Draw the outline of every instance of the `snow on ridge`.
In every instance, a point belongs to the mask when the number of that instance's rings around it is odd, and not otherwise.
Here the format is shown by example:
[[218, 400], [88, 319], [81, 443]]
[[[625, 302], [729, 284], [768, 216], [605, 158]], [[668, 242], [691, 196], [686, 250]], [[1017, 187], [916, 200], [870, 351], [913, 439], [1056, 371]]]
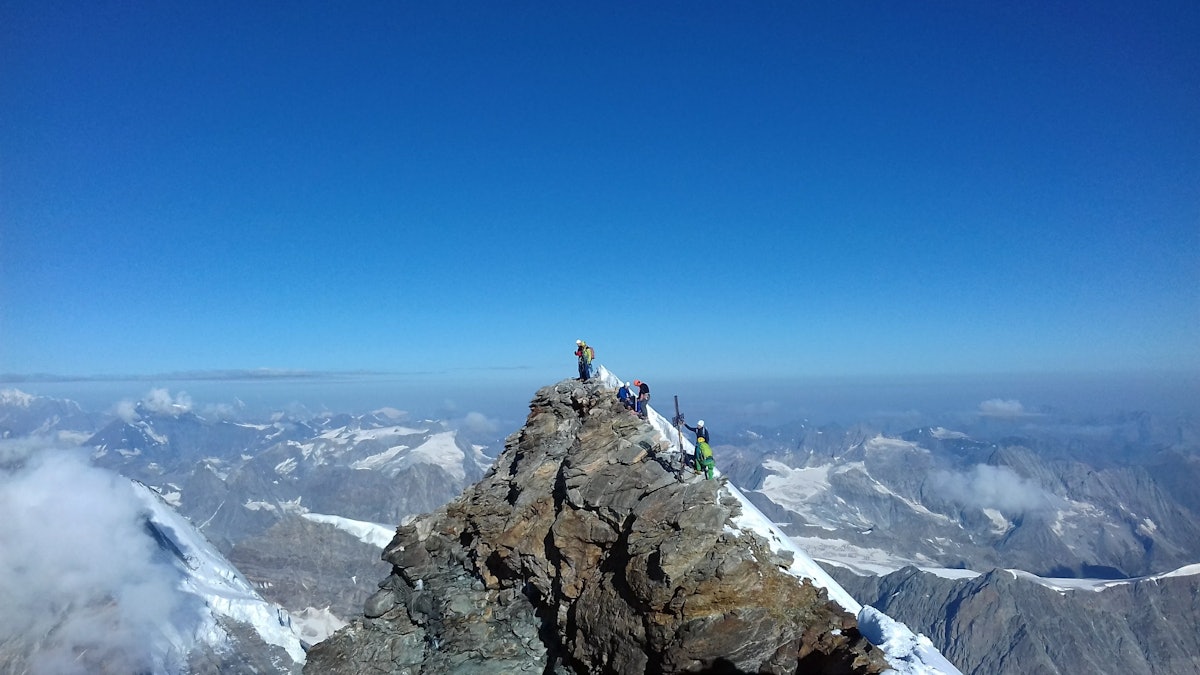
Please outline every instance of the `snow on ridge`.
[[904, 624], [896, 621], [873, 607], [867, 606], [859, 613], [858, 620], [860, 633], [887, 654], [889, 663], [896, 672], [901, 675], [927, 674], [932, 675], [961, 675], [960, 671], [947, 660], [933, 645], [929, 638], [920, 634], [915, 634]]
[[0, 403], [8, 405], [12, 405], [27, 408], [31, 406], [36, 397], [18, 389], [13, 388], [9, 389], [0, 390]]
[[459, 481], [465, 481], [465, 470], [463, 465], [467, 456], [457, 444], [455, 431], [446, 431], [431, 435], [426, 441], [411, 451], [410, 457], [441, 467], [450, 475]]
[[406, 445], [398, 445], [381, 452], [356, 461], [350, 464], [350, 468], [356, 470], [370, 470], [380, 468], [384, 466], [402, 452], [410, 448]]
[[[948, 662], [924, 635], [915, 634], [905, 625], [870, 607], [864, 607], [851, 596], [799, 546], [747, 499], [737, 487], [726, 481], [722, 488], [740, 501], [742, 513], [733, 522], [743, 531], [749, 531], [762, 536], [774, 551], [786, 550], [792, 553], [793, 564], [786, 571], [794, 576], [809, 579], [814, 585], [825, 588], [830, 599], [858, 617], [863, 634], [886, 653], [890, 665], [899, 673], [906, 675], [961, 675], [960, 671]], [[680, 444], [676, 429], [650, 406], [646, 406], [651, 425], [672, 442], [672, 452], [691, 451], [691, 443], [684, 439]], [[620, 380], [601, 365], [598, 377], [609, 386], [619, 386]], [[929, 452], [910, 443], [899, 441], [906, 446]]]
[[266, 510], [264, 511], [303, 515], [307, 513], [307, 508], [301, 505], [302, 496], [292, 500], [288, 500], [275, 503], [263, 501], [257, 501], [248, 499], [242, 506], [248, 510], [255, 511]]
[[991, 508], [983, 508], [982, 511], [989, 520], [991, 524], [990, 530], [992, 534], [1001, 535], [1012, 529], [1012, 523], [998, 510]]
[[275, 466], [274, 471], [281, 476], [285, 476], [293, 472], [297, 468], [298, 463], [295, 457], [289, 457]]
[[1200, 575], [1200, 563], [1184, 566], [1169, 572], [1139, 577], [1120, 579], [1068, 578], [1058, 578], [1040, 577], [1024, 570], [1012, 569], [1006, 570], [1016, 578], [1023, 579], [1046, 587], [1061, 593], [1080, 590], [1085, 591], [1099, 592], [1113, 587], [1138, 583], [1148, 581], [1156, 581], [1166, 578], [1193, 576]]
[[373, 414], [390, 419], [399, 421], [405, 419], [409, 413], [392, 407], [384, 406], [371, 412]]
[[809, 579], [814, 585], [825, 588], [830, 599], [858, 618], [860, 632], [872, 643], [885, 652], [888, 662], [896, 672], [905, 675], [961, 675], [960, 671], [943, 656], [926, 636], [915, 633], [904, 624], [896, 621], [872, 607], [861, 605], [799, 546], [762, 513], [731, 483], [726, 482], [722, 489], [727, 491], [741, 502], [742, 514], [733, 521], [743, 531], [749, 530], [765, 537], [772, 549], [791, 551], [793, 558], [792, 564], [786, 571], [796, 577]]
[[289, 614], [286, 610], [263, 599], [243, 576], [178, 512], [165, 505], [154, 491], [142, 483], [130, 482], [135, 493], [152, 515], [151, 519], [185, 557], [188, 570], [180, 581], [180, 589], [201, 598], [213, 614], [205, 614], [203, 624], [196, 630], [196, 638], [214, 646], [220, 646], [228, 637], [215, 622], [213, 613], [252, 625], [264, 642], [284, 649], [295, 663], [304, 664], [306, 657], [299, 640], [291, 630]]
[[826, 588], [831, 599], [848, 611], [856, 615], [863, 607], [855, 600], [804, 551], [747, 499], [741, 491], [730, 483], [726, 483], [722, 489], [727, 491], [741, 503], [742, 513], [732, 520], [739, 529], [759, 535], [766, 540], [773, 551], [787, 551], [792, 553], [793, 562], [786, 572], [797, 577], [810, 579], [814, 585]]
[[349, 430], [343, 428], [336, 430], [335, 435], [338, 431], [352, 441], [375, 440], [383, 438], [429, 434], [430, 429], [420, 429], [399, 425], [394, 426]]
[[165, 447], [168, 443], [170, 439], [164, 434], [157, 432], [146, 422], [140, 422], [138, 426], [143, 432], [145, 436], [154, 442]]
[[962, 432], [954, 431], [938, 426], [930, 429], [930, 434], [933, 438], [941, 440], [956, 440], [969, 438], [968, 435]]
[[314, 645], [322, 641], [348, 624], [332, 613], [329, 607], [318, 609], [311, 606], [297, 612], [292, 612], [292, 620], [293, 630], [304, 643]]
[[825, 519], [817, 515], [809, 506], [810, 501], [828, 492], [832, 486], [829, 481], [832, 465], [827, 464], [815, 467], [794, 468], [775, 459], [769, 459], [763, 463], [763, 467], [772, 473], [764, 478], [762, 485], [757, 491], [767, 497], [770, 501], [787, 510], [804, 516], [811, 524], [823, 527], [832, 527]]
[[911, 566], [931, 571], [935, 569], [936, 561], [919, 554], [913, 557], [906, 557], [894, 554], [886, 550], [859, 545], [843, 539], [819, 537], [792, 536], [792, 541], [802, 548], [816, 561], [844, 568], [856, 574], [883, 576], [905, 567]]
[[[404, 445], [393, 446], [383, 451], [351, 463], [350, 468], [357, 470], [401, 470], [409, 467], [416, 463], [422, 463], [440, 467], [454, 479], [465, 482], [466, 474], [464, 466], [468, 455], [457, 445], [457, 431], [449, 430], [431, 434], [415, 447]], [[389, 434], [396, 437], [405, 434]]]
[[[862, 634], [885, 652], [889, 664], [901, 675], [963, 675], [932, 644], [925, 635], [915, 634], [904, 624], [897, 622], [872, 607], [864, 607], [854, 599], [798, 545], [748, 500], [742, 492], [726, 480], [721, 489], [735, 497], [741, 504], [741, 513], [733, 522], [741, 531], [753, 533], [763, 537], [773, 551], [785, 550], [792, 552], [793, 564], [785, 571], [799, 578], [807, 578], [816, 586], [825, 588], [829, 598], [849, 612], [857, 616]], [[692, 444], [684, 438], [680, 444], [679, 434], [666, 418], [656, 412], [653, 407], [647, 406], [648, 422], [673, 445], [669, 452], [691, 451]], [[596, 377], [609, 387], [619, 387], [622, 381], [603, 366], [599, 366]]]
[[1200, 575], [1200, 563], [1183, 566], [1173, 571], [1151, 577], [1152, 579], [1162, 578], [1166, 578], [1184, 576], [1189, 576]]
[[958, 525], [955, 520], [943, 514], [937, 513], [932, 511], [919, 502], [915, 501], [897, 493], [880, 482], [867, 472], [864, 465], [862, 471], [872, 483], [872, 488], [875, 492], [885, 495], [902, 503], [916, 513], [939, 520], [951, 525]]
[[308, 520], [319, 523], [331, 525], [356, 537], [362, 542], [383, 549], [391, 542], [395, 535], [396, 528], [369, 522], [350, 519], [334, 515], [306, 513], [302, 516]]
[[[831, 599], [852, 613], [857, 613], [862, 606], [856, 601], [783, 532], [746, 498], [740, 490], [726, 481], [722, 489], [726, 490], [742, 504], [742, 513], [734, 520], [734, 524], [743, 531], [748, 531], [763, 537], [774, 551], [786, 550], [793, 554], [793, 563], [788, 571], [795, 576], [808, 578], [816, 585], [826, 588]], [[672, 444], [671, 452], [679, 452], [679, 435], [675, 427], [651, 406], [647, 406], [648, 420], [654, 428], [660, 431]], [[613, 386], [622, 381], [601, 365], [598, 377], [607, 385]], [[684, 452], [693, 453], [693, 444], [684, 438], [682, 442]]]
[[913, 442], [889, 437], [879, 434], [865, 442], [864, 449], [870, 451], [892, 452], [903, 451], [915, 451], [926, 454], [931, 452], [927, 449], [923, 448]]

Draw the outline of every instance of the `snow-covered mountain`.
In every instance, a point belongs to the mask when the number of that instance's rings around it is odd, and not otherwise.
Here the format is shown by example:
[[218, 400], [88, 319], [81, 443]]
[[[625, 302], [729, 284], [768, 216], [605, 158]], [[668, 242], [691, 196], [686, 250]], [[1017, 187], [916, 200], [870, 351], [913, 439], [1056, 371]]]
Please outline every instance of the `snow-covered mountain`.
[[1132, 675], [1181, 675], [1199, 672], [1200, 640], [1195, 629], [1200, 610], [1200, 571], [1192, 566], [1168, 573], [1134, 580], [1042, 579], [1018, 571], [997, 569], [983, 574], [950, 575], [906, 568], [881, 577], [856, 575], [834, 566], [829, 569], [844, 587], [864, 600], [930, 635], [938, 636], [944, 651], [965, 673], [996, 675], [1035, 673], [1120, 673]]
[[[761, 522], [747, 526], [800, 564], [799, 575], [852, 591], [842, 601], [856, 612], [865, 630], [888, 623], [872, 620], [871, 605], [925, 633], [967, 673], [1020, 673], [1022, 664], [1045, 662], [1064, 670], [1084, 658], [1045, 637], [1057, 624], [1107, 626], [1086, 660], [1103, 663], [1109, 646], [1139, 642], [1152, 658], [1121, 660], [1134, 673], [1173, 673], [1200, 654], [1200, 645], [1175, 635], [1178, 625], [1200, 620], [1200, 608], [1181, 605], [1177, 596], [1193, 597], [1200, 546], [1200, 453], [1197, 426], [1136, 413], [1083, 420], [1057, 420], [1041, 412], [1036, 422], [989, 419], [977, 426], [926, 426], [896, 435], [863, 425], [717, 431], [716, 463], [749, 513], [763, 513]], [[239, 571], [250, 588], [291, 609], [293, 629], [311, 645], [356, 616], [387, 568], [378, 561], [380, 544], [417, 514], [433, 511], [482, 476], [495, 454], [437, 421], [413, 421], [394, 411], [295, 418], [284, 414], [254, 422], [208, 419], [170, 401], [151, 400], [121, 408], [119, 418], [90, 434], [100, 416], [82, 412], [75, 404], [9, 391], [0, 398], [0, 416], [11, 433], [87, 442], [95, 463], [139, 480], [196, 526]], [[880, 633], [872, 638], [919, 646], [916, 634]], [[651, 416], [663, 439], [679, 436], [664, 418]], [[998, 665], [1006, 644], [1022, 658]], [[234, 636], [257, 634], [249, 628], [233, 629]], [[1162, 616], [1135, 623], [1124, 616]]]
[[1096, 467], [1069, 459], [1047, 460], [1031, 450], [1023, 439], [1008, 439], [999, 443], [976, 441], [961, 432], [926, 427], [895, 438], [876, 433], [830, 429], [820, 434], [819, 448], [809, 444], [814, 432], [805, 433], [787, 445], [753, 452], [732, 448], [721, 456], [723, 465], [757, 505], [819, 557], [865, 572], [890, 572], [907, 565], [985, 570], [995, 567], [1019, 568], [1045, 577], [1134, 577], [1166, 571], [1194, 563], [1200, 550], [1200, 519], [1139, 466]]
[[[399, 411], [385, 409], [361, 415], [337, 414], [297, 419], [282, 414], [260, 423], [207, 419], [188, 410], [161, 405], [138, 405], [88, 439], [95, 462], [150, 485], [198, 527], [237, 565], [262, 593], [299, 614], [319, 617], [314, 624], [334, 625], [360, 610], [378, 566], [367, 554], [371, 547], [333, 524], [337, 518], [385, 530], [444, 503], [481, 475], [491, 461], [481, 445], [465, 442], [457, 431], [440, 421], [407, 421]], [[315, 629], [309, 637], [320, 640], [326, 633]]]
[[147, 487], [88, 464], [85, 453], [43, 447], [9, 455], [0, 473], [0, 507], [11, 516], [0, 522], [0, 596], [5, 597], [5, 611], [0, 618], [0, 660], [6, 672], [61, 673], [151, 672], [155, 673], [226, 672], [296, 673], [305, 661], [305, 653], [291, 629], [288, 612], [258, 595], [244, 577], [188, 522]]
[[[442, 505], [478, 477], [491, 462], [482, 445], [465, 441], [458, 432], [439, 420], [409, 421], [403, 412], [387, 408], [364, 414], [322, 414], [306, 418], [277, 413], [268, 419], [239, 421], [196, 414], [187, 398], [156, 389], [142, 401], [119, 403], [105, 425], [66, 437], [43, 438], [37, 442], [54, 448], [81, 444], [89, 448], [93, 463], [144, 483], [187, 518], [235, 564], [255, 590], [293, 611], [309, 642], [319, 640], [360, 609], [380, 566], [371, 546], [336, 524], [355, 523], [376, 532], [392, 532], [397, 524]], [[0, 401], [0, 413], [6, 419], [21, 419], [23, 431], [43, 434], [62, 418], [61, 410], [79, 410], [73, 402], [29, 395], [13, 390]], [[35, 424], [37, 411], [49, 416]]]
[[[1187, 425], [1168, 426], [1166, 435], [1149, 432], [1154, 421], [1141, 414], [1069, 427], [1056, 421], [1045, 436], [1028, 423], [1022, 435], [1008, 434], [983, 442], [962, 431], [930, 426], [892, 437], [864, 427], [799, 427], [784, 435], [759, 431], [716, 449], [718, 461], [752, 501], [857, 597], [927, 634], [967, 673], [1085, 672], [1192, 673], [1200, 663], [1200, 642], [1179, 628], [1200, 620], [1200, 607], [1191, 601], [1200, 582], [1200, 530], [1185, 477], [1194, 476], [1200, 454]], [[1079, 439], [1098, 439], [1091, 447]]]
[[101, 415], [87, 413], [74, 401], [30, 395], [20, 389], [0, 389], [0, 439], [37, 435], [41, 436], [58, 435], [69, 437], [92, 434], [97, 428], [101, 420]]
[[279, 605], [265, 601], [236, 568], [181, 515], [165, 502], [158, 493], [143, 484], [133, 482], [134, 492], [146, 509], [146, 528], [180, 575], [179, 588], [202, 602], [204, 607], [190, 635], [175, 633], [169, 637], [180, 640], [169, 647], [174, 652], [189, 653], [189, 643], [207, 645], [215, 654], [236, 653], [239, 663], [249, 650], [246, 645], [235, 645], [246, 633], [238, 627], [249, 628], [262, 643], [280, 649], [288, 659], [275, 655], [269, 657], [281, 672], [289, 672], [304, 663], [305, 655], [299, 639], [293, 630], [289, 613]]

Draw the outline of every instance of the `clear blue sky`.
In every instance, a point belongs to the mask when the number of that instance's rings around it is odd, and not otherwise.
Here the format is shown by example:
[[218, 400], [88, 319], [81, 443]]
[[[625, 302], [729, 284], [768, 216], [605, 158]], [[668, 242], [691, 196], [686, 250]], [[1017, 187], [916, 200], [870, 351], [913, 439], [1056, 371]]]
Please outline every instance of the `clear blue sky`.
[[923, 2], [633, 3], [29, 2], [0, 1], [0, 372], [93, 375], [264, 368], [319, 371], [444, 372], [455, 378], [507, 367], [549, 377], [572, 373], [574, 339], [583, 337], [616, 372], [740, 376], [1200, 369], [1200, 2]]

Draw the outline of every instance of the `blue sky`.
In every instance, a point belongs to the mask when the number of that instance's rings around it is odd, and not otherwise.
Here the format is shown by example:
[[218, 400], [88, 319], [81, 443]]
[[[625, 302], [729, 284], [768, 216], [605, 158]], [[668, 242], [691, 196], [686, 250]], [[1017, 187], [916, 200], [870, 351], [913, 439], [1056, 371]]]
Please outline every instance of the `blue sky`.
[[429, 373], [452, 380], [520, 377], [544, 383], [572, 373], [574, 339], [585, 338], [617, 373], [674, 378], [1200, 370], [1200, 40], [1200, 5], [1194, 2], [496, 3], [59, 3], [0, 2], [0, 373], [102, 375], [249, 369]]

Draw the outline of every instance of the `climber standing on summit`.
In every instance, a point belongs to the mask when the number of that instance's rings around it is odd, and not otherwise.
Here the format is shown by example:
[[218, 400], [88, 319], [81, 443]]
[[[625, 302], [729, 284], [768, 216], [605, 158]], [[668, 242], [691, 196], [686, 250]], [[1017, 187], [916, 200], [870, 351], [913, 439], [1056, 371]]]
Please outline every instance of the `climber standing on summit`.
[[647, 383], [640, 380], [635, 380], [633, 384], [638, 390], [635, 410], [641, 419], [646, 419], [648, 415], [647, 406], [650, 399], [650, 389]]
[[578, 359], [579, 379], [585, 382], [589, 380], [591, 376], [591, 366], [594, 355], [594, 350], [584, 341], [576, 339], [577, 348], [574, 352]]
[[696, 427], [692, 427], [684, 422], [683, 426], [696, 434], [696, 442], [698, 443], [702, 440], [706, 440], [711, 444], [711, 437], [707, 428], [706, 428], [704, 420], [698, 420]]
[[703, 420], [699, 420], [694, 428], [684, 422], [682, 426], [695, 433], [696, 438], [694, 453], [692, 457], [693, 470], [698, 473], [704, 473], [707, 479], [713, 479], [714, 464], [711, 447], [711, 435]]

